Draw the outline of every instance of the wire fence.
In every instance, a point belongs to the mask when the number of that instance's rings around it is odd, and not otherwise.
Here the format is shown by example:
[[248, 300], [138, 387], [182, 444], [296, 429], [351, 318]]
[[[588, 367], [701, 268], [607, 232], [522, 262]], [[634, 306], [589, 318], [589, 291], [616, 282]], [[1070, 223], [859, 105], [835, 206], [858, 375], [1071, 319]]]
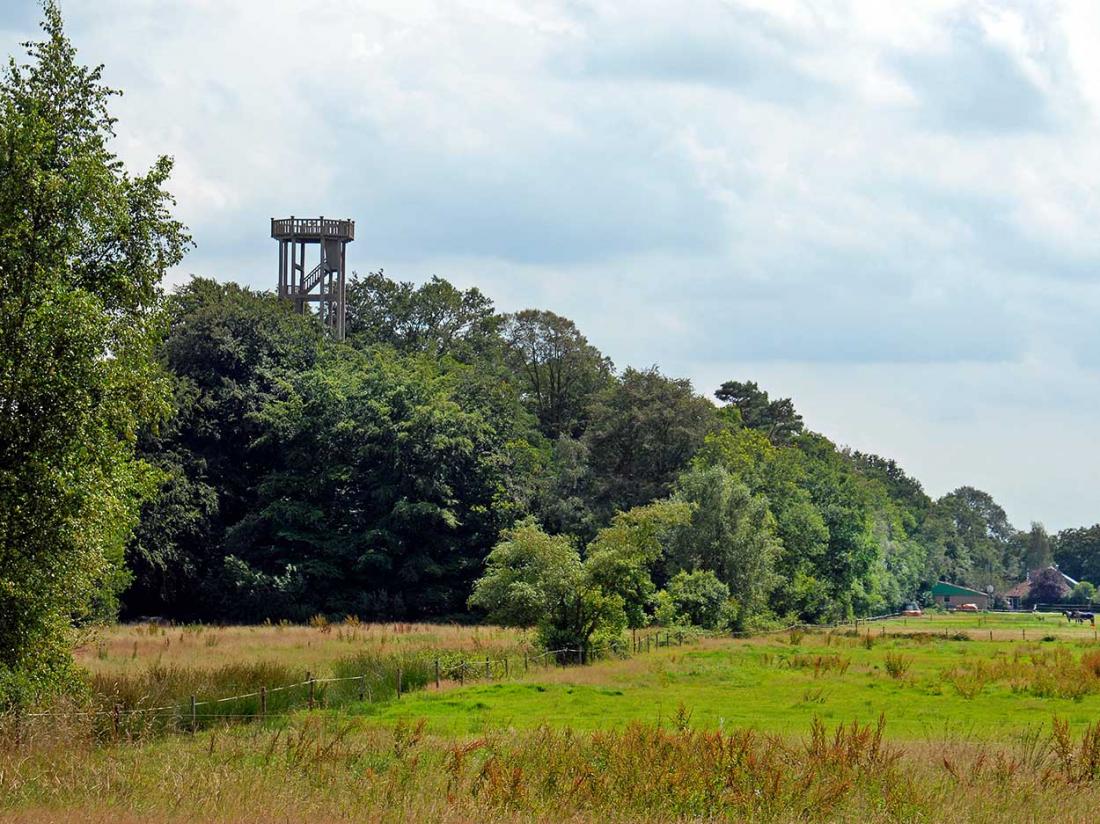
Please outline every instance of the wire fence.
[[[332, 708], [358, 702], [375, 703], [399, 699], [406, 693], [433, 687], [438, 690], [469, 682], [506, 680], [519, 677], [534, 670], [591, 664], [610, 658], [623, 658], [695, 641], [699, 634], [689, 631], [660, 631], [637, 634], [628, 641], [597, 648], [566, 647], [538, 652], [528, 650], [520, 654], [479, 657], [461, 656], [456, 659], [452, 653], [395, 657], [384, 667], [360, 667], [356, 674], [317, 677], [307, 671], [304, 679], [295, 682], [255, 688], [230, 696], [203, 698], [194, 695], [149, 706], [127, 706], [122, 703], [88, 708], [70, 708], [15, 712], [12, 716], [18, 736], [30, 722], [87, 719], [104, 735], [133, 737], [159, 731], [196, 731], [215, 722], [258, 720], [288, 716], [303, 709]], [[353, 659], [343, 664], [344, 669], [355, 666]]]
[[[14, 717], [17, 735], [27, 724], [75, 719], [89, 720], [100, 735], [119, 737], [166, 731], [193, 732], [216, 723], [285, 717], [305, 709], [332, 708], [360, 703], [372, 704], [401, 699], [406, 693], [433, 688], [437, 690], [473, 683], [507, 680], [555, 667], [584, 666], [612, 658], [625, 658], [694, 642], [704, 635], [699, 631], [664, 630], [635, 632], [629, 639], [598, 648], [573, 647], [481, 657], [446, 650], [386, 659], [349, 659], [334, 666], [336, 673], [320, 678], [307, 671], [304, 678], [290, 683], [247, 687], [245, 691], [219, 697], [185, 695], [141, 705], [145, 698], [112, 701], [112, 696], [99, 696], [99, 706], [18, 712]], [[792, 644], [799, 633], [839, 632], [851, 636], [888, 635], [887, 620], [897, 619], [909, 622], [903, 613], [890, 613], [824, 624], [795, 623], [771, 629], [723, 633], [723, 637], [746, 638], [792, 634]], [[996, 631], [1001, 641], [1017, 630], [1011, 627], [980, 628], [985, 613], [975, 613], [979, 628], [942, 627], [942, 636], [949, 640], [984, 639], [987, 628], [991, 642]], [[935, 619], [942, 616], [926, 614], [911, 629], [894, 624], [888, 634], [941, 634]], [[1019, 638], [1026, 640], [1045, 640], [1054, 628], [1020, 627]], [[1100, 642], [1095, 628], [1092, 639]]]

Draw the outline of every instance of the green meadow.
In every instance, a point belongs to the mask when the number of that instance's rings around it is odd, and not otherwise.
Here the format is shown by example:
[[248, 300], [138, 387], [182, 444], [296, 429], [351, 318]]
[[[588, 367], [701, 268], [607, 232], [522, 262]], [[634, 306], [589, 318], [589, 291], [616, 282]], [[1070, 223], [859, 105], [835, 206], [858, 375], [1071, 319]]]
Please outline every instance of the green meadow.
[[513, 822], [518, 821], [919, 821], [1086, 820], [1100, 802], [1100, 653], [1092, 626], [1071, 624], [1058, 615], [934, 615], [808, 631], [790, 630], [748, 638], [708, 637], [586, 666], [524, 665], [522, 637], [448, 628], [358, 627], [340, 637], [325, 627], [267, 630], [284, 643], [263, 650], [248, 627], [221, 627], [208, 651], [234, 649], [234, 664], [200, 652], [186, 631], [119, 626], [106, 635], [88, 658], [93, 688], [173, 697], [198, 687], [228, 686], [234, 673], [292, 678], [306, 664], [321, 678], [351, 671], [341, 651], [357, 653], [357, 665], [434, 660], [444, 645], [453, 655], [513, 665], [493, 668], [494, 679], [435, 682], [429, 667], [397, 699], [390, 688], [373, 701], [322, 690], [312, 711], [299, 703], [279, 703], [265, 719], [228, 713], [190, 728], [112, 724], [110, 715], [0, 719], [0, 821], [170, 822], [373, 821]]
[[867, 625], [828, 632], [792, 632], [745, 640], [714, 639], [586, 668], [535, 670], [512, 681], [423, 690], [391, 703], [359, 707], [355, 710], [384, 723], [425, 721], [430, 732], [442, 735], [472, 735], [491, 730], [528, 729], [544, 725], [581, 730], [620, 729], [633, 722], [669, 725], [687, 723], [698, 729], [750, 728], [769, 732], [802, 734], [816, 717], [831, 722], [873, 722], [884, 715], [888, 736], [904, 740], [950, 738], [1011, 740], [1058, 715], [1079, 726], [1100, 716], [1100, 682], [1086, 663], [1090, 654], [1100, 654], [1090, 627], [1072, 626], [1048, 616], [945, 616]]

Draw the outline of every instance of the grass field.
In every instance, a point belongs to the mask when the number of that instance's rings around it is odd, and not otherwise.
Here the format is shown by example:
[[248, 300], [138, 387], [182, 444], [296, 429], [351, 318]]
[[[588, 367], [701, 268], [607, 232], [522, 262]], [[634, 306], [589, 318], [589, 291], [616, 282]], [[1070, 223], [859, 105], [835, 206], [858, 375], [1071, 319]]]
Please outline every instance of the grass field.
[[927, 741], [941, 738], [1013, 741], [1058, 714], [1077, 728], [1100, 716], [1100, 678], [1081, 661], [1095, 655], [1093, 666], [1100, 666], [1100, 648], [1089, 626], [1069, 625], [1046, 616], [943, 616], [860, 626], [859, 630], [778, 634], [744, 641], [717, 639], [584, 669], [559, 669], [512, 682], [473, 685], [460, 690], [422, 691], [397, 702], [360, 709], [385, 722], [425, 720], [430, 732], [448, 735], [476, 734], [487, 730], [530, 729], [545, 725], [585, 730], [623, 728], [632, 722], [667, 725], [679, 714], [688, 714], [690, 726], [700, 729], [750, 728], [776, 733], [807, 730], [815, 717], [831, 722], [873, 723], [881, 714], [888, 718], [890, 738]]
[[317, 626], [277, 625], [223, 627], [199, 625], [177, 627], [152, 624], [132, 624], [94, 630], [75, 651], [77, 662], [96, 675], [130, 676], [152, 665], [171, 667], [209, 669], [245, 663], [275, 662], [284, 667], [327, 674], [336, 661], [365, 652], [380, 654], [404, 654], [428, 651], [462, 651], [472, 655], [516, 653], [529, 645], [523, 633], [499, 627], [397, 623], [377, 624], [349, 622]]
[[[399, 699], [348, 703], [311, 712], [291, 708], [262, 722], [213, 725], [196, 733], [107, 738], [77, 718], [27, 725], [0, 738], [0, 820], [266, 821], [395, 820], [485, 821], [874, 820], [916, 821], [1089, 820], [1100, 799], [1100, 650], [1092, 626], [1070, 625], [1060, 616], [955, 614], [743, 639], [713, 638], [585, 667], [518, 667], [490, 682], [425, 684]], [[346, 628], [275, 627], [203, 630], [115, 628], [82, 650], [81, 658], [103, 678], [142, 681], [150, 668], [216, 673], [230, 666], [274, 666], [286, 655], [297, 668], [338, 669], [346, 656], [462, 649], [480, 655], [521, 654], [525, 640], [516, 633], [488, 628], [356, 627], [356, 637], [339, 637]], [[200, 637], [216, 631], [220, 640], [207, 649]]]

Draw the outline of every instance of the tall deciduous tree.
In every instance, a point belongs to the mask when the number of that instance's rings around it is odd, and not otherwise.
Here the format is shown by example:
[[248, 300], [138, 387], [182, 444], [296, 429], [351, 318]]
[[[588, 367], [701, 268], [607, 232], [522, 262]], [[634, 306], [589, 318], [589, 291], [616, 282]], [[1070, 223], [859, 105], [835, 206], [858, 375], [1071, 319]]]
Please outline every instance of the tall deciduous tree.
[[502, 332], [507, 349], [507, 360], [523, 387], [523, 395], [529, 407], [538, 417], [542, 431], [553, 439], [563, 435], [576, 437], [583, 433], [587, 422], [589, 404], [596, 394], [611, 384], [613, 373], [613, 364], [586, 340], [571, 320], [550, 312], [530, 309], [506, 316]]
[[690, 521], [672, 532], [665, 563], [670, 573], [679, 570], [709, 570], [728, 586], [731, 596], [737, 600], [742, 621], [765, 606], [765, 597], [776, 582], [773, 568], [782, 546], [775, 535], [775, 521], [764, 495], [754, 495], [747, 486], [719, 466], [696, 469], [682, 475], [677, 484], [675, 499], [692, 504], [693, 513]]
[[257, 478], [256, 505], [226, 536], [226, 550], [264, 578], [257, 578], [236, 562], [228, 568], [230, 592], [256, 592], [255, 608], [274, 616], [304, 617], [316, 612], [377, 617], [443, 614], [461, 609], [486, 553], [502, 527], [515, 517], [501, 475], [502, 457], [495, 449], [492, 429], [476, 409], [464, 410], [453, 400], [454, 381], [429, 358], [400, 358], [388, 349], [364, 353], [341, 347], [314, 368], [293, 377], [261, 410], [262, 432], [253, 447], [273, 454], [264, 473]]
[[449, 355], [463, 362], [470, 362], [495, 350], [499, 342], [498, 331], [501, 320], [494, 310], [492, 302], [477, 287], [462, 291], [438, 276], [418, 287], [409, 282], [394, 281], [380, 271], [363, 277], [354, 275], [347, 286], [348, 338], [361, 345], [387, 344], [406, 354], [422, 353], [437, 357]]
[[944, 496], [935, 502], [926, 519], [922, 531], [932, 554], [930, 565], [950, 580], [982, 590], [989, 586], [997, 588], [1018, 578], [1022, 571], [1009, 553], [1014, 532], [1005, 512], [987, 492], [964, 486]]
[[1087, 580], [1094, 583], [1100, 582], [1100, 523], [1090, 527], [1066, 529], [1058, 533], [1055, 540], [1054, 558], [1063, 572], [1078, 580]]
[[600, 395], [593, 408], [591, 422], [583, 440], [588, 444], [595, 506], [606, 519], [618, 510], [624, 510], [668, 496], [676, 479], [703, 444], [707, 435], [719, 427], [716, 408], [709, 401], [695, 394], [689, 380], [665, 377], [655, 368], [640, 370], [628, 368], [613, 386]]
[[1033, 522], [1030, 529], [1023, 537], [1023, 551], [1022, 555], [1023, 571], [1037, 570], [1050, 566], [1053, 561], [1053, 543], [1045, 528], [1041, 523]]
[[40, 691], [63, 683], [69, 660], [67, 629], [72, 619], [85, 617], [103, 593], [117, 589], [123, 550], [142, 500], [154, 487], [154, 473], [133, 455], [138, 425], [166, 413], [166, 383], [152, 353], [160, 331], [157, 285], [166, 268], [181, 260], [189, 239], [170, 213], [171, 199], [164, 187], [172, 164], [162, 157], [146, 175], [130, 176], [108, 148], [114, 123], [107, 109], [112, 92], [101, 83], [101, 71], [80, 66], [54, 3], [45, 3], [44, 40], [29, 45], [26, 64], [10, 62], [0, 83], [0, 696], [19, 682]]
[[661, 501], [638, 507], [616, 515], [609, 526], [601, 530], [588, 547], [585, 566], [589, 579], [606, 593], [619, 596], [622, 600], [629, 628], [639, 628], [648, 624], [648, 612], [657, 589], [652, 580], [652, 571], [661, 555], [666, 537], [673, 529], [684, 526], [690, 522], [693, 507], [691, 503], [680, 501]]
[[277, 456], [254, 445], [264, 430], [258, 413], [292, 377], [314, 366], [324, 345], [320, 327], [312, 318], [294, 313], [288, 302], [238, 286], [195, 277], [167, 299], [168, 330], [159, 356], [172, 377], [174, 413], [167, 424], [141, 432], [138, 452], [165, 472], [159, 496], [144, 507], [141, 521], [126, 556], [135, 578], [122, 599], [128, 616], [155, 614], [185, 619], [210, 617], [216, 597], [212, 584], [223, 566], [225, 532], [254, 510], [256, 481]]

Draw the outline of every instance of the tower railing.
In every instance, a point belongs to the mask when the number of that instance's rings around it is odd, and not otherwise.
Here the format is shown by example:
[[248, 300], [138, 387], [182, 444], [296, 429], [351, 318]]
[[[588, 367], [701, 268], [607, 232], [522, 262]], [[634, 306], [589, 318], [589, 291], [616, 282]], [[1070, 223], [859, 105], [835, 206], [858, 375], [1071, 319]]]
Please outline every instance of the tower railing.
[[354, 240], [355, 225], [353, 220], [305, 218], [271, 219], [271, 237], [279, 239], [297, 237], [318, 237], [322, 236], [350, 240]]

